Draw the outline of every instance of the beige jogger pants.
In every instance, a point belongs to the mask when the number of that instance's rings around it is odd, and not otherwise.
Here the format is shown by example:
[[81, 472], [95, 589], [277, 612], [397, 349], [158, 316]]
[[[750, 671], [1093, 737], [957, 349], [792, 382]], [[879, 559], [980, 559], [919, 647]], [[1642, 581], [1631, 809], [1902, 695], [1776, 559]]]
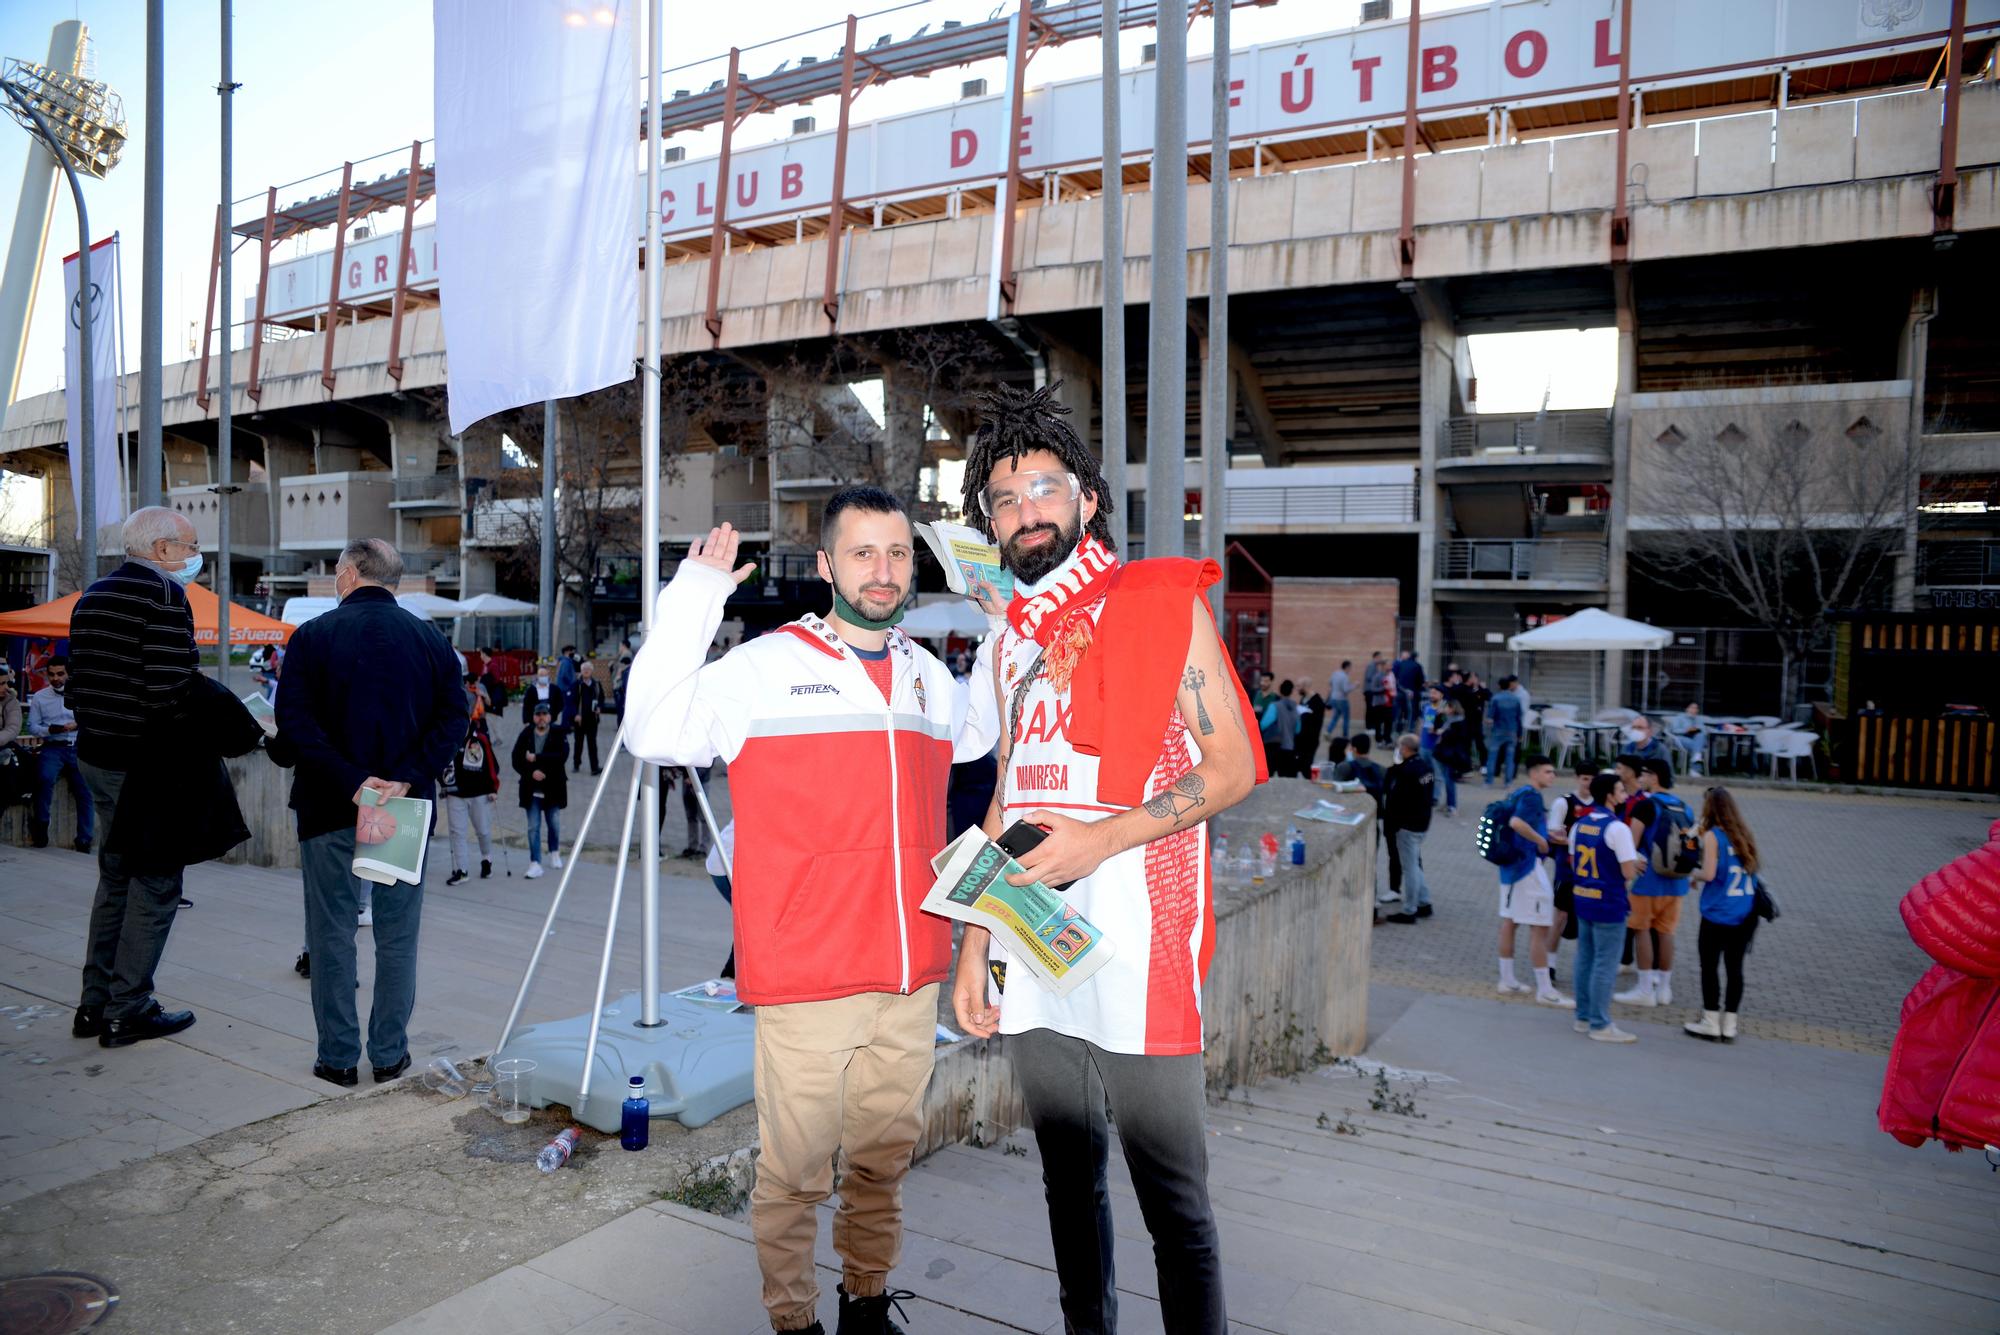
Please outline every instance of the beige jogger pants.
[[900, 1191], [919, 1134], [922, 1103], [933, 1070], [939, 984], [905, 995], [880, 993], [757, 1008], [754, 1078], [760, 1149], [750, 1216], [763, 1280], [763, 1300], [776, 1331], [810, 1328], [820, 1292], [814, 1269], [817, 1206], [832, 1194], [835, 1153], [841, 1155], [841, 1200], [833, 1225], [833, 1245], [843, 1261], [843, 1285], [853, 1297], [884, 1293], [887, 1274], [899, 1259], [901, 1239]]

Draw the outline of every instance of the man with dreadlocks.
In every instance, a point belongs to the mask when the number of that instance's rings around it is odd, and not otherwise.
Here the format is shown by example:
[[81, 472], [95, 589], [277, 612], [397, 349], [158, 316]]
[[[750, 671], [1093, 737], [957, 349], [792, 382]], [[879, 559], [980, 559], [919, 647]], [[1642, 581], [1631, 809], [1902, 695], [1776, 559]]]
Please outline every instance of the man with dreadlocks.
[[1220, 1335], [1226, 1328], [1218, 1240], [1207, 1193], [1200, 990], [1215, 938], [1205, 820], [1237, 802], [1265, 775], [1246, 698], [1221, 644], [1202, 592], [1220, 577], [1216, 563], [1167, 558], [1120, 564], [1107, 522], [1113, 503], [1096, 462], [1066, 422], [1052, 386], [1030, 393], [1002, 389], [987, 397], [965, 475], [965, 508], [998, 544], [1016, 587], [992, 660], [1001, 717], [1000, 782], [984, 828], [993, 837], [1018, 820], [1042, 828], [1047, 837], [1019, 859], [1031, 879], [1066, 887], [1065, 897], [1113, 941], [1116, 954], [1089, 980], [1063, 998], [1028, 981], [1008, 987], [1007, 955], [985, 930], [967, 927], [953, 985], [958, 1022], [976, 1036], [1004, 1032], [1040, 1150], [1066, 1329], [1094, 1334], [1117, 1328], [1108, 1184], [1107, 1108], [1115, 1123], [1154, 1245], [1163, 1322], [1170, 1333]]

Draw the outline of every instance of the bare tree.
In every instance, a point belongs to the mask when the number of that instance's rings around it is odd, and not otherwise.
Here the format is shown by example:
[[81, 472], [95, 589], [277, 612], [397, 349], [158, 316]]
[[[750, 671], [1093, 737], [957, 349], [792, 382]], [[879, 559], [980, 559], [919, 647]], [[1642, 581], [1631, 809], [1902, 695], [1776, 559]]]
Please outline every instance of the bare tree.
[[1776, 638], [1781, 658], [1783, 703], [1797, 701], [1807, 654], [1826, 645], [1833, 613], [1860, 605], [1894, 567], [1920, 467], [1917, 447], [1900, 426], [1886, 428], [1863, 415], [1844, 428], [1792, 420], [1782, 425], [1727, 423], [1713, 433], [1672, 424], [1652, 441], [1634, 442], [1633, 556], [1669, 583], [1713, 593]]

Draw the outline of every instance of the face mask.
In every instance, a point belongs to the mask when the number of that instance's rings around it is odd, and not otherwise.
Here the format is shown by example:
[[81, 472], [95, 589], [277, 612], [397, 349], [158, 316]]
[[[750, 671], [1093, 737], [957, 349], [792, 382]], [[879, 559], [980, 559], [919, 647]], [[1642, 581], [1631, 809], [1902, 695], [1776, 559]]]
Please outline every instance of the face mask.
[[843, 620], [861, 629], [872, 631], [885, 630], [898, 624], [904, 618], [905, 606], [899, 605], [888, 617], [878, 620], [871, 619], [854, 607], [835, 589], [834, 610]]
[[545, 673], [538, 673], [536, 679], [538, 685], [543, 686], [547, 685], [549, 681], [549, 676]]
[[50, 682], [51, 687], [59, 694], [63, 694], [66, 690], [66, 680], [62, 682]]
[[178, 567], [164, 572], [167, 577], [184, 586], [192, 582], [203, 568], [203, 554], [198, 551]]

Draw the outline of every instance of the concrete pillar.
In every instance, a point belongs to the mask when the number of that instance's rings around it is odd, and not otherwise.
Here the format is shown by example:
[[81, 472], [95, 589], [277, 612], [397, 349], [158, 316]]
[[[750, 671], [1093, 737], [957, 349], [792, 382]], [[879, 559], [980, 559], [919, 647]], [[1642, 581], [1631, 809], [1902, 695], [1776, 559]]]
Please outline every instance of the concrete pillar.
[[1445, 537], [1446, 513], [1444, 490], [1438, 480], [1439, 441], [1452, 404], [1455, 383], [1458, 339], [1442, 284], [1427, 282], [1416, 285], [1413, 293], [1419, 316], [1419, 414], [1420, 448], [1416, 623], [1415, 648], [1426, 669], [1441, 669], [1442, 638], [1435, 591], [1440, 540]]
[[1936, 311], [1937, 289], [1924, 286], [1914, 291], [1899, 350], [1898, 376], [1911, 382], [1906, 440], [1911, 456], [1904, 495], [1901, 550], [1893, 568], [1892, 611], [1914, 611], [1918, 552], [1918, 521], [1923, 449], [1929, 324]]
[[[1200, 401], [1202, 452], [1202, 494], [1201, 555], [1226, 567], [1227, 519], [1227, 472], [1229, 464], [1229, 440], [1233, 414], [1227, 354], [1216, 349], [1215, 338], [1204, 336], [1199, 343], [1200, 373], [1204, 390]], [[1227, 580], [1212, 587], [1209, 597], [1215, 614], [1220, 618]], [[1210, 357], [1220, 355], [1221, 365], [1213, 364]]]
[[[1068, 423], [1083, 442], [1103, 457], [1103, 434], [1095, 423], [1097, 388], [1102, 379], [1102, 367], [1084, 352], [1066, 345], [1051, 343], [1046, 350], [1050, 383], [1059, 383], [1057, 398], [1069, 411]], [[1114, 496], [1113, 535], [1119, 539], [1119, 551], [1123, 552], [1126, 545], [1124, 538], [1129, 529], [1128, 509], [1123, 496]], [[1111, 481], [1108, 466], [1105, 470], [1107, 482]], [[1110, 412], [1113, 405], [1106, 405], [1106, 414]]]
[[882, 463], [883, 485], [908, 503], [914, 502], [923, 465], [925, 441], [924, 382], [921, 374], [896, 366], [884, 366], [882, 377], [884, 408]]
[[[1629, 526], [1632, 446], [1631, 435], [1631, 397], [1637, 390], [1637, 341], [1636, 314], [1628, 268], [1620, 265], [1613, 270], [1617, 336], [1617, 373], [1611, 420], [1613, 473], [1607, 525], [1607, 611], [1618, 616], [1629, 615]], [[1622, 651], [1606, 652], [1601, 698], [1606, 709], [1625, 706], [1626, 657]]]

